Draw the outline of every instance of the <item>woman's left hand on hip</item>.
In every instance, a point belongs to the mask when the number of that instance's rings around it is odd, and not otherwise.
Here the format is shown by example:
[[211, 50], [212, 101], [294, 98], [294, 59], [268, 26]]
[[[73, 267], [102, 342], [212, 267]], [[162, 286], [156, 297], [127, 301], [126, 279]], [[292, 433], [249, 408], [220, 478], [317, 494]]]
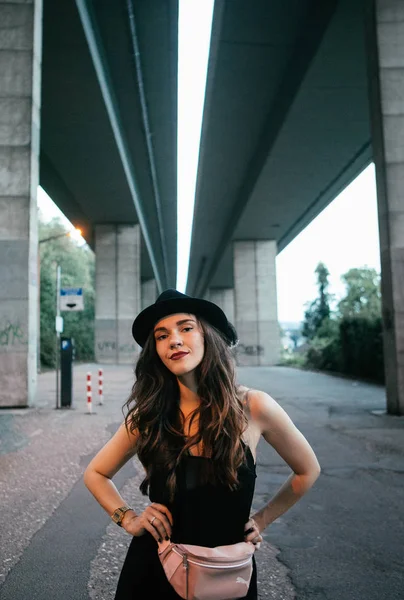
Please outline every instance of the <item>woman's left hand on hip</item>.
[[256, 522], [253, 518], [250, 518], [248, 522], [245, 524], [244, 531], [245, 536], [244, 539], [247, 542], [252, 542], [258, 550], [263, 540], [258, 526]]

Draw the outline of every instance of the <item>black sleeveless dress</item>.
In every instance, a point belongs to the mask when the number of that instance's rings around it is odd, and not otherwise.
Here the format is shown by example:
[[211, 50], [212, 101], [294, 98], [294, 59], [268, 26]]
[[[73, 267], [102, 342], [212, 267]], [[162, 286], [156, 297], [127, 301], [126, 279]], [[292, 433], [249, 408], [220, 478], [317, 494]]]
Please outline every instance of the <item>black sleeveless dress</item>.
[[[254, 460], [249, 447], [245, 446], [246, 462], [237, 470], [240, 484], [237, 490], [231, 491], [226, 485], [201, 483], [201, 462], [211, 459], [192, 455], [185, 456], [177, 472], [177, 489], [173, 503], [168, 502], [165, 486], [166, 477], [163, 472], [156, 473], [151, 478], [149, 495], [151, 502], [161, 503], [169, 508], [173, 517], [173, 527], [171, 541], [212, 547], [244, 541], [244, 527], [249, 519], [255, 484], [256, 473]], [[157, 554], [157, 543], [150, 533], [132, 538], [118, 583], [115, 600], [148, 600], [156, 598], [167, 600], [177, 600], [181, 598], [174, 590], [167, 580]], [[255, 559], [253, 573], [246, 600], [257, 600], [257, 580]]]

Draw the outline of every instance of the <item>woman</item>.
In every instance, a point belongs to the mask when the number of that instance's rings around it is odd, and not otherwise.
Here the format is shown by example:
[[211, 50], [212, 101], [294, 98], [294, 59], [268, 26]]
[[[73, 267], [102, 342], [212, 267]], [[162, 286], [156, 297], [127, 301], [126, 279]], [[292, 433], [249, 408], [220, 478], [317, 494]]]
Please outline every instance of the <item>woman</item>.
[[[167, 600], [180, 598], [167, 580], [157, 554], [157, 542], [164, 540], [212, 547], [248, 541], [259, 546], [265, 529], [304, 495], [319, 477], [320, 467], [312, 448], [281, 407], [266, 393], [236, 385], [232, 348], [237, 342], [236, 332], [220, 308], [209, 301], [189, 297], [174, 290], [165, 290], [153, 304], [141, 312], [133, 323], [133, 337], [143, 349], [136, 366], [136, 381], [128, 401], [125, 422], [89, 464], [84, 476], [85, 484], [114, 521], [133, 536], [120, 577], [115, 600], [162, 598]], [[272, 499], [250, 518], [250, 514], [255, 482], [255, 462], [257, 443], [262, 436], [294, 471]], [[141, 514], [127, 505], [111, 481], [116, 472], [136, 453], [145, 468], [145, 478], [139, 488], [149, 496], [151, 502]], [[256, 563], [246, 599], [257, 599]]]

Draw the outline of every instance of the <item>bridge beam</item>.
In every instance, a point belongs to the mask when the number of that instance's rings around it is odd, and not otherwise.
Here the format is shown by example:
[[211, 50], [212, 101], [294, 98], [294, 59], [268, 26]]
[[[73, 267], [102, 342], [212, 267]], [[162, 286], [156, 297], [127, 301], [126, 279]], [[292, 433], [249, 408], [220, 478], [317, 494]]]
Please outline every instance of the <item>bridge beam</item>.
[[382, 302], [384, 333], [384, 354], [387, 400], [387, 412], [396, 415], [404, 415], [404, 204], [404, 111], [403, 107], [404, 89], [404, 5], [402, 0], [377, 0], [369, 3], [368, 24], [368, 45], [370, 94], [373, 144], [376, 169], [382, 280]]
[[42, 0], [37, 0], [27, 3], [12, 3], [0, 0], [0, 21], [1, 25], [0, 51], [0, 258], [0, 406], [26, 406], [34, 403], [36, 388], [38, 319], [38, 271], [37, 190], [39, 182], [40, 97], [41, 85], [42, 7]]
[[[147, 218], [141, 196], [135, 171], [134, 163], [129, 149], [127, 135], [123, 126], [118, 103], [106, 57], [106, 54], [99, 29], [93, 5], [89, 0], [76, 0], [77, 6], [88, 45], [91, 54], [104, 102], [107, 110], [124, 171], [137, 214], [154, 273], [159, 289], [163, 287], [162, 283], [165, 279], [163, 274], [159, 268], [158, 256], [159, 252], [152, 240], [150, 224]], [[162, 246], [162, 239], [159, 244], [164, 255], [165, 250]], [[162, 263], [166, 264], [165, 257]]]
[[140, 225], [128, 225], [96, 225], [95, 232], [96, 274], [95, 344], [96, 362], [111, 364], [132, 364], [137, 357], [139, 349], [132, 337], [131, 330], [134, 317], [140, 312], [141, 296], [140, 271]]
[[253, 366], [272, 365], [278, 363], [280, 352], [280, 335], [277, 312], [276, 271], [276, 242], [272, 240], [262, 241], [236, 241], [233, 246], [234, 268], [235, 325], [240, 341], [237, 353], [237, 361], [240, 366]]

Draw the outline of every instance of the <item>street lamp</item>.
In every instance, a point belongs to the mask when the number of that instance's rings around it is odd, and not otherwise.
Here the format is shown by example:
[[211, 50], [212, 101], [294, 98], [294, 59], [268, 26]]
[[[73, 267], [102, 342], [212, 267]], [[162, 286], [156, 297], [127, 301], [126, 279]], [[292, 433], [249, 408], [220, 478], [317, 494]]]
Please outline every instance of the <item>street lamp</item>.
[[74, 237], [73, 236], [73, 234], [77, 235], [81, 235], [82, 231], [78, 228], [74, 228], [73, 230], [59, 234], [48, 237], [38, 241], [39, 244], [50, 241], [56, 239], [66, 236]]

